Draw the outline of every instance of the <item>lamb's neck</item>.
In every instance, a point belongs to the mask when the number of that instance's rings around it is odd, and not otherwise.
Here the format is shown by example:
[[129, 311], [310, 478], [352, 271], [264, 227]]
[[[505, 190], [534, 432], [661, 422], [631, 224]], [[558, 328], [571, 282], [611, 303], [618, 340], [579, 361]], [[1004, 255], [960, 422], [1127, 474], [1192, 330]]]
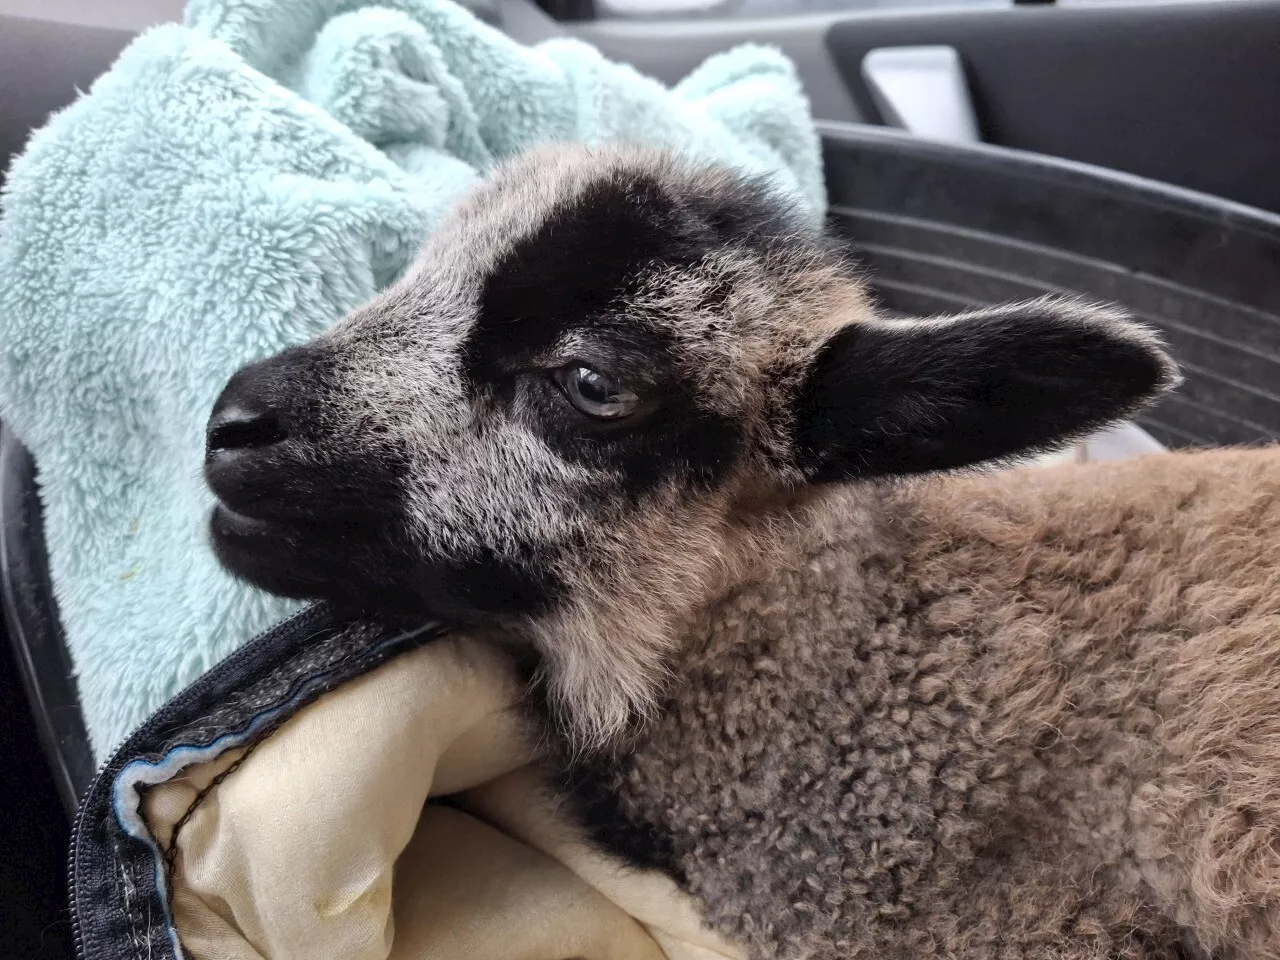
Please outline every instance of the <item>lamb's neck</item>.
[[672, 673], [680, 677], [684, 657], [700, 658], [709, 638], [744, 617], [765, 617], [776, 623], [780, 641], [809, 634], [805, 624], [814, 614], [809, 595], [837, 598], [842, 605], [886, 615], [912, 602], [903, 594], [908, 585], [905, 571], [918, 512], [911, 496], [898, 489], [870, 485], [817, 489], [769, 518], [768, 523], [754, 523], [730, 549], [720, 588], [687, 613], [673, 647], [676, 662]]
[[[951, 758], [963, 756], [966, 768], [957, 803], [991, 805], [999, 799], [985, 781], [995, 762], [975, 738], [965, 650], [937, 650], [915, 631], [918, 606], [908, 571], [912, 556], [909, 504], [894, 491], [854, 489], [805, 504], [793, 539], [777, 540], [778, 551], [748, 576], [698, 608], [670, 653], [671, 679], [658, 712], [623, 749], [586, 759], [564, 779], [584, 821], [603, 844], [630, 859], [685, 874], [696, 891], [703, 881], [689, 872], [723, 855], [732, 884], [747, 884], [778, 829], [850, 830], [833, 812], [860, 803], [851, 822], [871, 824], [850, 834], [873, 861], [879, 820], [895, 804], [926, 827], [938, 797], [951, 802], [933, 776]], [[823, 822], [810, 822], [815, 809]]]
[[831, 566], [880, 568], [892, 563], [902, 525], [889, 507], [894, 498], [881, 488], [831, 488], [763, 502], [758, 500], [691, 517], [650, 517], [643, 528], [614, 531], [619, 574], [603, 584], [584, 587], [570, 604], [532, 624], [532, 641], [542, 655], [544, 688], [558, 725], [578, 749], [593, 749], [623, 740], [639, 721], [656, 713], [665, 694], [683, 673], [682, 662], [703, 645], [709, 626], [747, 602], [753, 594], [775, 592], [780, 577], [812, 578], [812, 564], [829, 555]]

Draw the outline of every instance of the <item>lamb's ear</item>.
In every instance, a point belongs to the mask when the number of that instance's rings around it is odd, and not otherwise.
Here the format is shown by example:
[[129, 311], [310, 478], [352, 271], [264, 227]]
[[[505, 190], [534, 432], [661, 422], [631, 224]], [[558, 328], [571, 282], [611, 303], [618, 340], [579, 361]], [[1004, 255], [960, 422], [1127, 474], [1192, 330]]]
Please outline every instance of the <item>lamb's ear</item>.
[[801, 469], [816, 483], [880, 475], [903, 475], [957, 467], [1050, 449], [1131, 414], [1179, 381], [1175, 366], [1153, 333], [1112, 309], [1062, 301], [1042, 300], [951, 317], [908, 321], [882, 320], [858, 321], [838, 329], [820, 351], [800, 391], [796, 416], [796, 451]]

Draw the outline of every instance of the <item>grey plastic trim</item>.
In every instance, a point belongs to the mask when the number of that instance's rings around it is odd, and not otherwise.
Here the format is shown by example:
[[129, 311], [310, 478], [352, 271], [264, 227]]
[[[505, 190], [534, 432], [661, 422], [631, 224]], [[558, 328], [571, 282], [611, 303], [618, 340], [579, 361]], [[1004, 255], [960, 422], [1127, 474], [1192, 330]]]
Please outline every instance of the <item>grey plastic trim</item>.
[[864, 119], [833, 62], [827, 44], [827, 32], [832, 22], [848, 20], [850, 15], [833, 13], [773, 18], [728, 18], [677, 20], [604, 20], [572, 25], [572, 34], [597, 46], [607, 57], [628, 63], [669, 85], [679, 81], [710, 55], [743, 43], [760, 43], [777, 47], [795, 62], [817, 118], [852, 122]]
[[186, 0], [0, 0], [0, 21], [7, 16], [80, 27], [102, 28], [136, 33], [160, 23], [181, 21]]
[[941, 45], [924, 46], [881, 47], [870, 51], [862, 58], [861, 75], [878, 110], [888, 125], [899, 127], [917, 135], [943, 141], [973, 143], [981, 139], [961, 59], [953, 47]]
[[523, 44], [530, 45], [567, 35], [565, 27], [529, 0], [469, 0], [469, 6], [477, 14], [482, 5], [488, 8], [496, 25], [511, 38]]
[[105, 71], [134, 36], [132, 31], [0, 15], [0, 181], [7, 169], [9, 157], [21, 151], [31, 131], [43, 125], [51, 113], [71, 103], [79, 90], [85, 90]]

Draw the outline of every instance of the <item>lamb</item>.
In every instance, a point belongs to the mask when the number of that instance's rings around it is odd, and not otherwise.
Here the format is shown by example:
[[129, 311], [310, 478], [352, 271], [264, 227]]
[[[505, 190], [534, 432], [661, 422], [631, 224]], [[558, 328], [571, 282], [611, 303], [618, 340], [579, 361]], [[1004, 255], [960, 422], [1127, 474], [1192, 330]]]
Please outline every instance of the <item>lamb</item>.
[[271, 591], [396, 617], [443, 615], [508, 649], [528, 672], [530, 729], [547, 741], [547, 785], [603, 850], [676, 878], [715, 928], [759, 958], [1278, 958], [1280, 945], [1280, 450], [1174, 454], [1119, 464], [990, 473], [963, 470], [1051, 448], [1134, 412], [1176, 384], [1178, 374], [1154, 334], [1111, 308], [1052, 299], [921, 321], [879, 316], [856, 269], [760, 182], [644, 148], [552, 146], [509, 164], [457, 209], [403, 280], [315, 341], [244, 369], [229, 382], [209, 422], [206, 475], [219, 500], [210, 523], [214, 546], [227, 569]]

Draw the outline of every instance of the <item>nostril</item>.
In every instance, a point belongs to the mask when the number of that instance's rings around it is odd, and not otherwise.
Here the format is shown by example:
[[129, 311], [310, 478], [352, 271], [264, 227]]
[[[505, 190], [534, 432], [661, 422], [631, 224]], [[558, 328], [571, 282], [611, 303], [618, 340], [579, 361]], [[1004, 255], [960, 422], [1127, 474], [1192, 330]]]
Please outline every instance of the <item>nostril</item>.
[[275, 411], [250, 412], [241, 408], [232, 407], [218, 412], [210, 422], [207, 433], [207, 446], [209, 451], [267, 447], [281, 442], [288, 438], [288, 432], [282, 417]]

